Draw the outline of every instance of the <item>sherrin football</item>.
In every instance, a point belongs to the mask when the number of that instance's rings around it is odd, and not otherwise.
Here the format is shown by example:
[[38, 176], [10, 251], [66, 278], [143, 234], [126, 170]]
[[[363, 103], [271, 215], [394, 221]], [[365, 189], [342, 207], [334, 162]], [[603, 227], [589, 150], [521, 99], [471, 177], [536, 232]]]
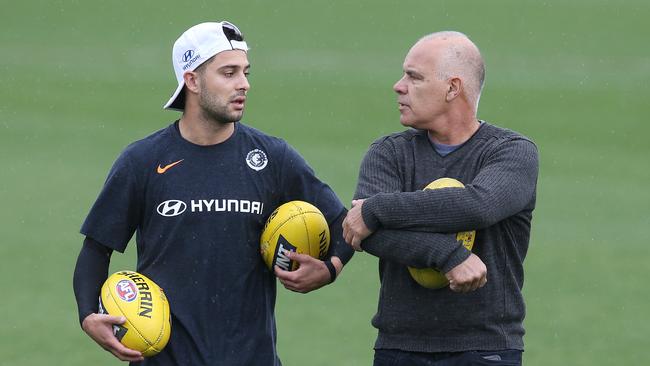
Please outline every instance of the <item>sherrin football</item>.
[[298, 268], [298, 263], [289, 259], [286, 253], [290, 251], [307, 254], [315, 258], [323, 259], [329, 250], [330, 236], [328, 224], [325, 218], [319, 209], [313, 205], [303, 201], [290, 201], [280, 206], [269, 216], [262, 233], [260, 240], [260, 248], [263, 259], [269, 269], [273, 270], [275, 265], [287, 271], [292, 271]]
[[131, 349], [139, 351], [146, 357], [154, 356], [165, 347], [169, 339], [171, 331], [171, 321], [169, 304], [163, 291], [157, 284], [142, 274], [131, 271], [120, 271], [110, 275], [102, 286], [99, 307], [100, 313], [108, 314], [114, 316], [122, 316], [126, 318], [126, 322], [121, 325], [113, 325], [113, 332], [123, 345]]
[[[432, 289], [438, 289], [447, 286], [449, 283], [444, 274], [436, 270], [428, 268], [419, 269], [419, 268], [408, 267], [410, 274], [417, 283], [424, 287]], [[451, 187], [464, 187], [463, 183], [453, 178], [441, 178], [432, 182], [424, 188], [427, 189], [435, 189]], [[457, 232], [456, 240], [462, 241], [463, 246], [469, 250], [473, 248], [476, 233], [475, 231]]]

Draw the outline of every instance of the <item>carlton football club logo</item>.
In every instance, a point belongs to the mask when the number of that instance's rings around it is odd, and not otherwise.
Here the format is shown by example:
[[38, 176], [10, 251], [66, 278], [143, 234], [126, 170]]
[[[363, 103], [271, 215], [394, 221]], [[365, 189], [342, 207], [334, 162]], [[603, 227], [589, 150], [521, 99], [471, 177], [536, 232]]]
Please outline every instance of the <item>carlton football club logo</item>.
[[138, 291], [135, 283], [130, 280], [120, 280], [116, 285], [116, 292], [120, 299], [127, 302], [131, 302], [137, 298]]
[[247, 164], [252, 170], [259, 171], [263, 169], [267, 166], [268, 160], [266, 154], [262, 150], [258, 149], [254, 149], [247, 154], [246, 159]]

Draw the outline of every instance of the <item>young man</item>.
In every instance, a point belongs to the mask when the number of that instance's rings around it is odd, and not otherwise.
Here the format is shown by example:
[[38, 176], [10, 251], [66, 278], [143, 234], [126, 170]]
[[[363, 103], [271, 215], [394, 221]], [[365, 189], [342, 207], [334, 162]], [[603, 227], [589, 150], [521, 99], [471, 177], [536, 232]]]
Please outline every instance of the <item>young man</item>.
[[[395, 85], [402, 125], [413, 128], [377, 140], [371, 146], [362, 163], [353, 206], [344, 222], [344, 238], [357, 250], [364, 250], [380, 258], [379, 264], [381, 285], [378, 311], [371, 323], [379, 330], [375, 346], [375, 365], [468, 365], [472, 364], [520, 365], [524, 333], [523, 322], [525, 311], [521, 290], [523, 285], [523, 261], [528, 248], [538, 169], [537, 149], [530, 140], [516, 133], [477, 119], [476, 115], [485, 72], [479, 49], [464, 35], [457, 32], [440, 32], [423, 37], [408, 52], [403, 65], [404, 75]], [[445, 274], [450, 283], [448, 288], [433, 290], [422, 287], [412, 279], [406, 266], [438, 269]], [[443, 177], [455, 178], [466, 187], [423, 190], [430, 182]], [[457, 242], [455, 232], [477, 230], [474, 246], [471, 252]]]
[[[354, 252], [343, 241], [341, 224], [346, 211], [331, 189], [317, 178], [302, 157], [284, 141], [240, 123], [249, 89], [247, 45], [237, 27], [225, 21], [216, 23], [202, 23], [188, 29], [174, 44], [172, 56], [178, 87], [164, 108], [183, 111], [182, 117], [167, 127], [127, 147], [114, 163], [103, 189], [80, 230], [86, 237], [75, 268], [74, 285], [82, 328], [97, 343], [120, 359], [150, 365], [278, 365], [274, 311], [276, 292], [276, 278], [261, 260], [259, 239], [266, 219], [277, 206], [290, 200], [304, 200], [320, 208], [331, 227], [331, 244], [327, 259], [323, 261], [290, 252], [290, 258], [301, 264], [297, 271], [287, 272], [274, 268], [275, 274], [286, 287], [293, 291], [308, 292], [332, 282]], [[112, 333], [112, 325], [125, 322], [122, 318], [97, 313], [97, 301], [102, 283], [107, 277], [112, 250], [123, 252], [135, 231], [137, 246], [137, 271], [149, 277], [164, 289], [170, 304], [172, 319], [171, 338], [165, 349], [153, 358], [144, 359], [139, 352], [125, 348]]]

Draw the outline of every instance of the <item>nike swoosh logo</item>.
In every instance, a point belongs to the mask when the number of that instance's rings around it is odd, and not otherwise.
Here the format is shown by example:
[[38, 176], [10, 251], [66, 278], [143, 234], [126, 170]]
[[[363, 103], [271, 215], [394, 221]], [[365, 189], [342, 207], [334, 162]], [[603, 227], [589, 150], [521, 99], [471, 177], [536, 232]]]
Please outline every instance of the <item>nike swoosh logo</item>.
[[157, 172], [158, 174], [162, 174], [166, 172], [169, 169], [183, 161], [185, 159], [182, 159], [162, 167], [159, 165], [157, 168]]

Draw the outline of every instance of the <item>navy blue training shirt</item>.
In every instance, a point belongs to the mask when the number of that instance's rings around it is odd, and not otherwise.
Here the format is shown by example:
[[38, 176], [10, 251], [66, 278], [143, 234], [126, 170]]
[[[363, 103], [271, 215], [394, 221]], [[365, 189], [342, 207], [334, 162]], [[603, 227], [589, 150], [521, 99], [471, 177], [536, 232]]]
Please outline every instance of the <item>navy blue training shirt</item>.
[[[170, 303], [172, 318], [171, 339], [162, 353], [144, 361], [144, 365], [184, 364], [189, 365], [280, 365], [275, 349], [276, 335], [274, 308], [276, 293], [276, 278], [261, 260], [259, 239], [265, 220], [276, 207], [291, 200], [302, 200], [312, 203], [322, 211], [330, 224], [345, 213], [345, 208], [330, 188], [318, 179], [302, 157], [284, 141], [237, 122], [233, 135], [222, 143], [210, 146], [195, 145], [182, 138], [176, 123], [128, 146], [115, 162], [100, 194], [81, 228], [81, 233], [112, 249], [123, 252], [135, 231], [138, 252], [137, 271], [149, 277], [164, 289]], [[332, 237], [330, 253], [339, 255], [344, 262], [351, 256], [351, 250], [339, 235]]]

